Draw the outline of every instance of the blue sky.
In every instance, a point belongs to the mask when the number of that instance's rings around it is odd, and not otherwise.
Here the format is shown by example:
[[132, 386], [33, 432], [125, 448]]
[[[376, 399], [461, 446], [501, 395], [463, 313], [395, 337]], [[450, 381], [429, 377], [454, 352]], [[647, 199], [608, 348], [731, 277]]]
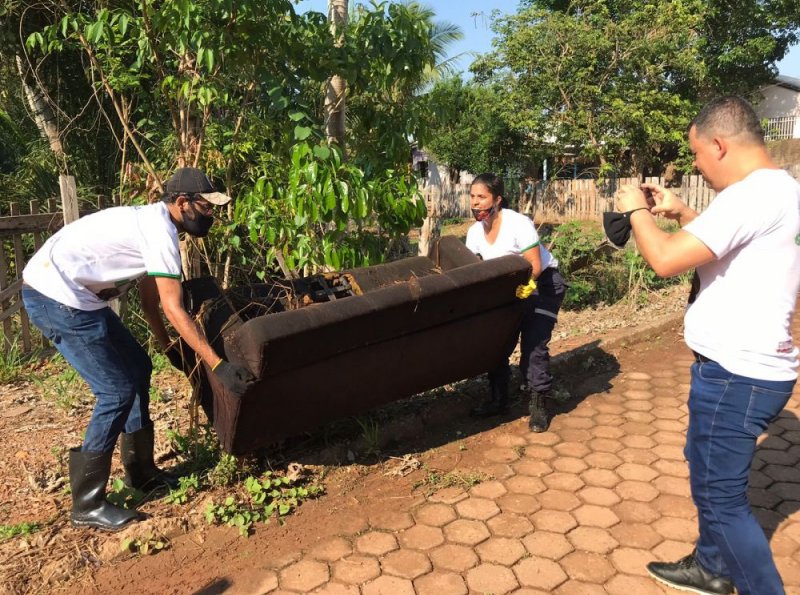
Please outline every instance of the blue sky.
[[[451, 46], [450, 57], [467, 52], [485, 53], [491, 50], [492, 32], [490, 26], [492, 10], [497, 10], [505, 14], [513, 14], [518, 8], [518, 0], [422, 0], [423, 4], [432, 8], [437, 16], [437, 20], [446, 21], [459, 26], [464, 34], [464, 38]], [[800, 78], [800, 46], [794, 46], [787, 57], [778, 64], [780, 74]], [[301, 12], [312, 10], [327, 13], [327, 0], [300, 0], [297, 10]], [[474, 58], [468, 55], [464, 55], [456, 61], [456, 71], [466, 71]], [[351, 5], [362, 2], [358, 0], [350, 0]]]

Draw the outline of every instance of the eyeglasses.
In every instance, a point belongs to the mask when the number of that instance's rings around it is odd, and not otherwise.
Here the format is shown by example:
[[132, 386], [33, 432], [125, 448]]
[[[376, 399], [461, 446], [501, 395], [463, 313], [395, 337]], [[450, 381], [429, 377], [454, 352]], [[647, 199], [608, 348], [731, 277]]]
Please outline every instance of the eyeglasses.
[[206, 201], [201, 198], [195, 197], [190, 198], [190, 202], [196, 206], [198, 211], [203, 215], [212, 216], [215, 214], [215, 209], [216, 205], [214, 205]]

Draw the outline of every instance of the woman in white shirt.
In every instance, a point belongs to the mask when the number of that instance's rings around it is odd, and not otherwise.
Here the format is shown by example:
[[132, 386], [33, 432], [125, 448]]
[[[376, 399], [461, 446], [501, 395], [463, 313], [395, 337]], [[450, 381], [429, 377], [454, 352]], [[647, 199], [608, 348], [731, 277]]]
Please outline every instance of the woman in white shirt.
[[[501, 178], [492, 173], [484, 173], [473, 179], [470, 194], [472, 212], [476, 221], [467, 232], [466, 245], [471, 251], [486, 260], [510, 254], [517, 254], [528, 260], [532, 268], [532, 280], [537, 288], [525, 298], [525, 307], [520, 329], [521, 342], [520, 369], [523, 379], [523, 392], [530, 393], [530, 430], [536, 432], [545, 432], [549, 422], [544, 400], [552, 388], [552, 378], [549, 368], [549, 344], [566, 288], [564, 280], [557, 270], [558, 262], [541, 243], [533, 222], [528, 217], [503, 207], [504, 184]], [[510, 369], [507, 356], [503, 364], [488, 374], [491, 390], [490, 399], [471, 411], [473, 416], [486, 417], [505, 412], [508, 407]], [[509, 357], [516, 344], [516, 339], [508, 351]]]

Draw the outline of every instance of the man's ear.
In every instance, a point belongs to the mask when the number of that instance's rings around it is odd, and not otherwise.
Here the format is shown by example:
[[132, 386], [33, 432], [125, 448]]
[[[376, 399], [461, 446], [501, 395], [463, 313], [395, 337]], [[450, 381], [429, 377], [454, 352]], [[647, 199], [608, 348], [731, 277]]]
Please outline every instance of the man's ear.
[[182, 210], [183, 205], [184, 205], [190, 202], [188, 195], [184, 194], [180, 194], [175, 198], [174, 203], [178, 208]]
[[712, 142], [714, 150], [717, 160], [723, 159], [726, 155], [728, 151], [728, 144], [725, 138], [719, 137], [714, 137]]

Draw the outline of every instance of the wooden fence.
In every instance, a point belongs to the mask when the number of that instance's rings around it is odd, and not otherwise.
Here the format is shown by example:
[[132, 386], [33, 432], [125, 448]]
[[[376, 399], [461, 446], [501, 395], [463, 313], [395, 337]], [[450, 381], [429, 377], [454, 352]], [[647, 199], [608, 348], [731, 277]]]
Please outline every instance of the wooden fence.
[[[67, 208], [67, 212], [60, 210], [57, 199], [48, 199], [43, 206], [39, 201], [31, 201], [28, 206], [28, 213], [23, 214], [21, 206], [15, 202], [4, 206], [8, 213], [0, 213], [0, 325], [2, 325], [2, 349], [5, 354], [15, 348], [23, 352], [29, 352], [33, 346], [31, 326], [21, 301], [22, 272], [30, 256], [43, 245], [47, 237], [64, 225], [65, 220], [70, 221], [78, 217], [77, 209]], [[97, 209], [105, 207], [103, 197], [98, 197]], [[82, 216], [95, 209], [79, 212]]]

